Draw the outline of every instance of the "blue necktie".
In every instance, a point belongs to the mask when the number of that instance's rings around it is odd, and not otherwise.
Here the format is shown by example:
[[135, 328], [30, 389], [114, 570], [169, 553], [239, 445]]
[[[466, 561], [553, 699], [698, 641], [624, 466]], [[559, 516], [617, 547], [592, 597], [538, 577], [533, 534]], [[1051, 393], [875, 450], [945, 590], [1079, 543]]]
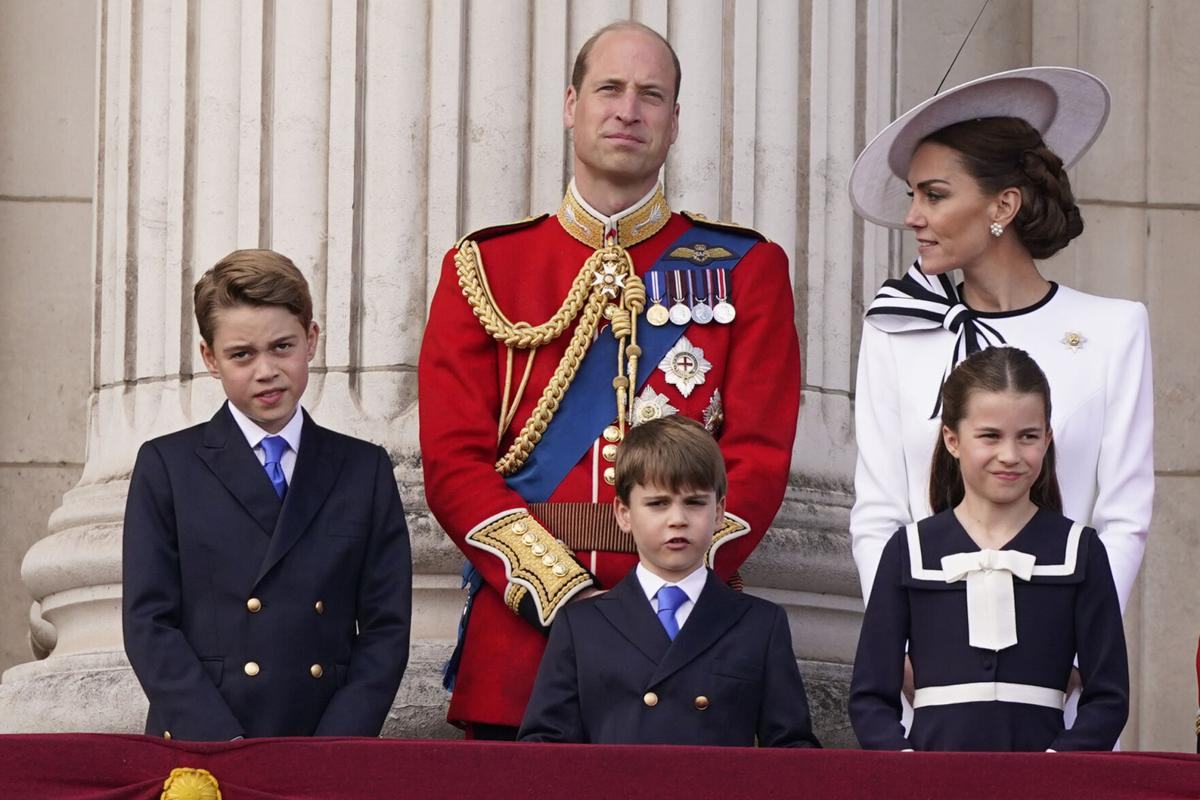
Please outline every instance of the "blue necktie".
[[683, 603], [688, 600], [687, 594], [677, 586], [665, 585], [656, 594], [658, 605], [657, 615], [669, 638], [673, 641], [680, 629], [675, 617], [676, 612]]
[[290, 448], [287, 440], [279, 436], [268, 436], [261, 440], [260, 444], [263, 449], [265, 456], [264, 468], [278, 497], [282, 500], [286, 494], [287, 482], [285, 474], [281, 464], [282, 455]]

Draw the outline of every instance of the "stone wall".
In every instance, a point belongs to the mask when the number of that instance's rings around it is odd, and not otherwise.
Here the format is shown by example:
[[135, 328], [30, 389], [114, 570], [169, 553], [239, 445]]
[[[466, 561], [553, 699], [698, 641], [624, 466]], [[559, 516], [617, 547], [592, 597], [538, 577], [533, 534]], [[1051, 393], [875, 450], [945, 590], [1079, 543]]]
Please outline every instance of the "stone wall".
[[[631, 14], [668, 35], [683, 61], [681, 132], [664, 174], [672, 205], [754, 225], [783, 246], [791, 260], [804, 361], [804, 396], [787, 500], [774, 528], [744, 570], [750, 590], [785, 604], [825, 741], [850, 744], [842, 706], [861, 610], [846, 532], [853, 466], [852, 381], [862, 309], [881, 280], [907, 264], [912, 242], [854, 219], [843, 187], [853, 157], [875, 130], [935, 89], [979, 7], [954, 0], [578, 0], [572, 2], [297, 0], [11, 2], [0, 37], [0, 269], [0, 572], [0, 668], [28, 659], [30, 591], [36, 644], [51, 657], [13, 666], [0, 683], [0, 730], [138, 730], [145, 703], [120, 650], [120, 519], [132, 458], [141, 440], [209, 417], [221, 396], [197, 357], [189, 289], [200, 272], [233, 247], [268, 246], [290, 254], [312, 282], [323, 337], [305, 405], [325, 424], [387, 445], [412, 522], [418, 611], [410, 669], [386, 731], [392, 734], [450, 736], [437, 672], [450, 646], [460, 601], [457, 555], [423, 507], [416, 435], [415, 359], [442, 252], [464, 231], [554, 208], [568, 174], [569, 143], [561, 124], [561, 100], [573, 53], [592, 29]], [[1075, 176], [1090, 230], [1047, 268], [1052, 275], [1084, 290], [1143, 299], [1151, 309], [1158, 376], [1160, 504], [1140, 589], [1127, 618], [1137, 687], [1126, 747], [1189, 750], [1199, 535], [1194, 528], [1197, 375], [1190, 307], [1199, 161], [1189, 122], [1200, 114], [1195, 82], [1200, 9], [1187, 2], [993, 0], [945, 85], [1008, 67], [1059, 62], [1094, 70], [1109, 82], [1117, 98], [1109, 128]], [[16, 565], [25, 551], [24, 588], [15, 583]]]

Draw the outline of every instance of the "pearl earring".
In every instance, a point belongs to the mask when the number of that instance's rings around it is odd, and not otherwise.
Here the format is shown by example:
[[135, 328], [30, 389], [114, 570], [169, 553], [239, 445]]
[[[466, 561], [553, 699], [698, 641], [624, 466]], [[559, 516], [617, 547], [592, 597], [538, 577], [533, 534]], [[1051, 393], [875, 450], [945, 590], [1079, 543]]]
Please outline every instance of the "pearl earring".
[[997, 222], [992, 222], [989, 229], [992, 236], [999, 238], [1003, 233], [1004, 229], [1002, 225]]

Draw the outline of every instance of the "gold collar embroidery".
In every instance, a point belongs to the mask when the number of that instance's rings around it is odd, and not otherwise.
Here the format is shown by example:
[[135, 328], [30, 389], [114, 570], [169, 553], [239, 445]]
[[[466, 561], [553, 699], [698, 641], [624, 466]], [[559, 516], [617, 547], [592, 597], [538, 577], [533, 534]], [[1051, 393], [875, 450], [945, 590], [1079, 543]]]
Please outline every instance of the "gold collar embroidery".
[[[609, 244], [616, 244], [628, 248], [649, 238], [662, 229], [670, 219], [671, 211], [660, 184], [649, 194], [635, 205], [606, 219], [587, 207], [577, 195], [573, 180], [557, 212], [558, 220], [565, 231], [573, 237], [597, 251]], [[605, 242], [606, 231], [615, 231], [615, 241]]]

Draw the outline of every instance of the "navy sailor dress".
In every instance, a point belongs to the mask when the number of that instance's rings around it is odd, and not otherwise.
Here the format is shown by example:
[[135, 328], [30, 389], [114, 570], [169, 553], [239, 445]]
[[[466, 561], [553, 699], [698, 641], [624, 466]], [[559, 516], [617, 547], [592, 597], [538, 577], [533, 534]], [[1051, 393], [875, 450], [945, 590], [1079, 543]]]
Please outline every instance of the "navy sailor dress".
[[[1001, 551], [979, 549], [950, 509], [895, 532], [884, 549], [861, 630], [849, 697], [849, 714], [859, 742], [865, 749], [963, 751], [1112, 750], [1127, 719], [1129, 683], [1127, 657], [1118, 599], [1105, 548], [1094, 530], [1042, 508]], [[907, 738], [901, 724], [901, 697], [906, 641], [916, 688], [913, 723]], [[1073, 728], [1064, 729], [1062, 703], [1076, 654], [1083, 687]]]

